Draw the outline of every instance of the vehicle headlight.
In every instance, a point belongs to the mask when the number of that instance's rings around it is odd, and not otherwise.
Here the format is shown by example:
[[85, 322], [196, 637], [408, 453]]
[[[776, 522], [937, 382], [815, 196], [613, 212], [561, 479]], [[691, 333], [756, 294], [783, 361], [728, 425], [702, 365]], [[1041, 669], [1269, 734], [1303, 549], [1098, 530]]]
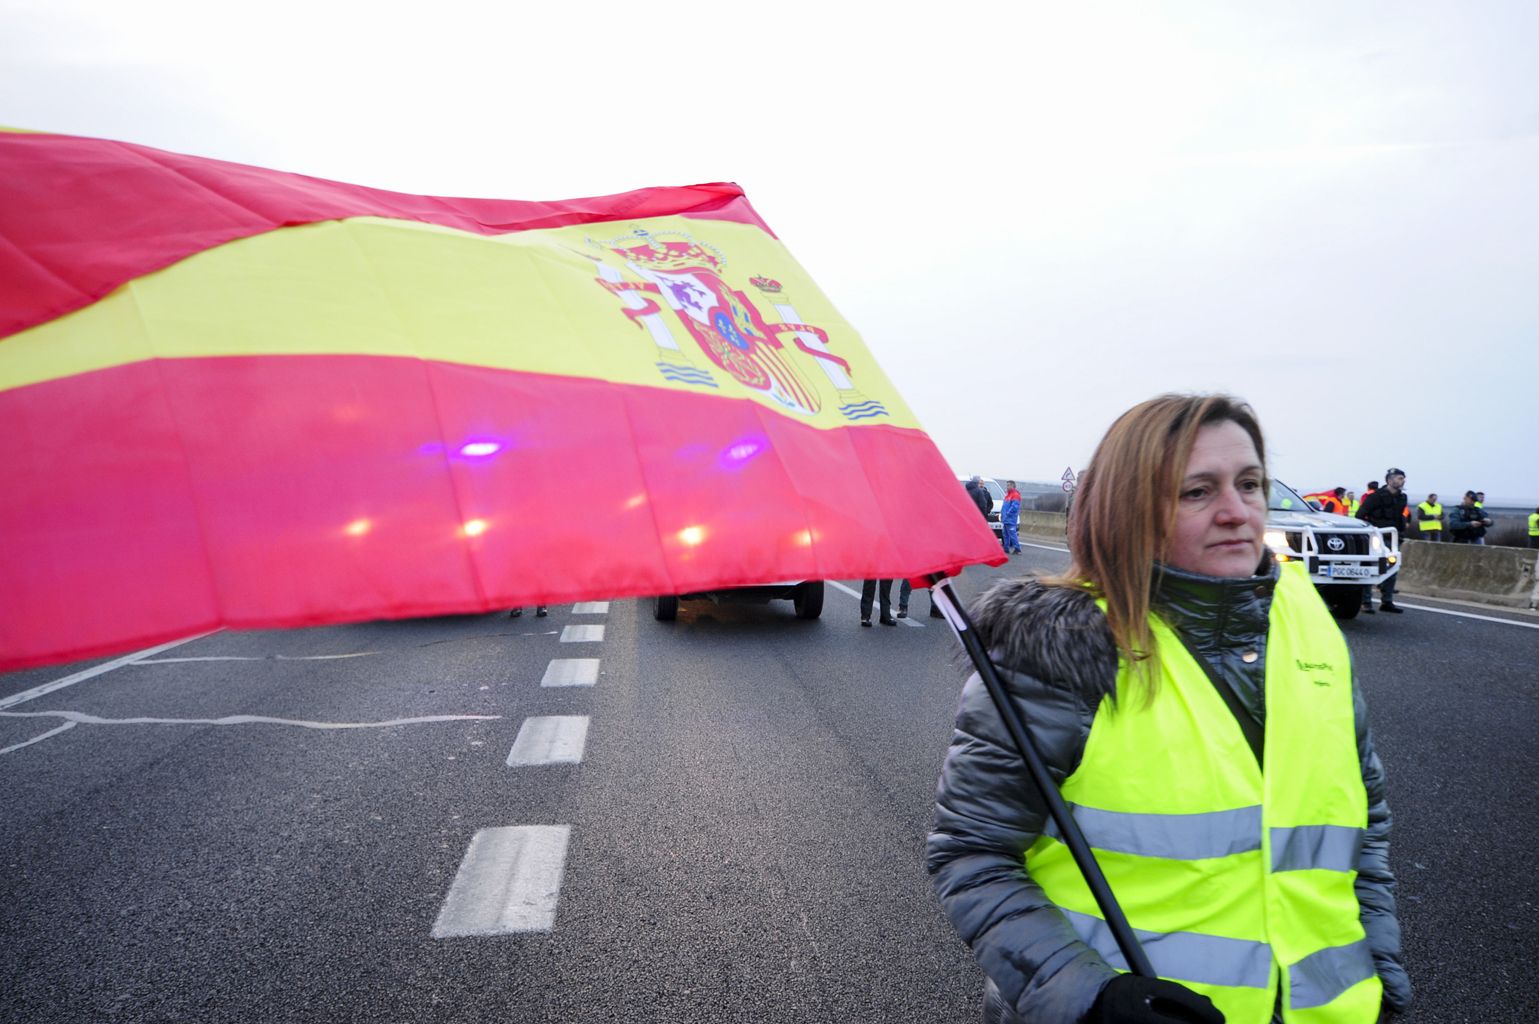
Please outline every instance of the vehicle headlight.
[[1289, 554], [1290, 549], [1286, 533], [1280, 530], [1267, 530], [1264, 535], [1264, 542], [1277, 556], [1285, 556]]
[[1370, 553], [1375, 554], [1380, 554], [1384, 549], [1384, 544], [1382, 535], [1376, 531], [1372, 531], [1370, 538]]

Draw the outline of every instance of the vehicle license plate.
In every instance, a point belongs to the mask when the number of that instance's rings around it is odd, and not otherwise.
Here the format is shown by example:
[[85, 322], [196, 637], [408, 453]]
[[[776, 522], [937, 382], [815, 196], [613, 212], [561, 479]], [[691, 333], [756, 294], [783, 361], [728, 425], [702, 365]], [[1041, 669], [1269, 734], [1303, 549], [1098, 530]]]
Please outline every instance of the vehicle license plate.
[[1377, 575], [1375, 567], [1366, 565], [1354, 565], [1332, 564], [1327, 566], [1328, 576], [1332, 578], [1369, 578]]

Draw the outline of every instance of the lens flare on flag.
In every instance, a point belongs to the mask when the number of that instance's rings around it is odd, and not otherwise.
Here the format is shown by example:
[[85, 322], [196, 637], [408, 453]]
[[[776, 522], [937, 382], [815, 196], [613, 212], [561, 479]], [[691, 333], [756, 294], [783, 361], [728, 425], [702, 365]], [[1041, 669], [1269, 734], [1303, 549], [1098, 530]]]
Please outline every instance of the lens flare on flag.
[[1003, 561], [999, 547], [929, 438], [860, 339], [733, 184], [713, 183], [546, 203], [408, 195], [96, 139], [0, 130], [0, 434], [6, 442], [0, 498], [0, 670], [105, 655], [220, 627], [273, 628], [700, 591], [774, 581], [909, 576]]

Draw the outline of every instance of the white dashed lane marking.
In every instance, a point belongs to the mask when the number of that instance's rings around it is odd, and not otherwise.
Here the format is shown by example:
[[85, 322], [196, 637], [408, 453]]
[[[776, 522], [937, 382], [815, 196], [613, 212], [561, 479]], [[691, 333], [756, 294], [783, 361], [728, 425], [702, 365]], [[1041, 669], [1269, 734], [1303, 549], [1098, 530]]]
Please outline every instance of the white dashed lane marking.
[[578, 763], [582, 760], [589, 723], [588, 716], [539, 716], [526, 719], [522, 725], [506, 762], [509, 767], [514, 767]]
[[609, 607], [609, 602], [605, 601], [598, 601], [596, 602], [580, 602], [573, 605], [571, 611], [575, 614], [607, 614]]
[[600, 662], [598, 658], [577, 658], [575, 659], [555, 659], [550, 662], [541, 682], [541, 687], [591, 686], [596, 683]]
[[562, 631], [559, 642], [598, 642], [604, 639], [605, 626], [601, 624], [566, 625]]
[[494, 935], [511, 933], [549, 931], [553, 926], [571, 827], [564, 825], [492, 827], [475, 833], [432, 930], [433, 938]]

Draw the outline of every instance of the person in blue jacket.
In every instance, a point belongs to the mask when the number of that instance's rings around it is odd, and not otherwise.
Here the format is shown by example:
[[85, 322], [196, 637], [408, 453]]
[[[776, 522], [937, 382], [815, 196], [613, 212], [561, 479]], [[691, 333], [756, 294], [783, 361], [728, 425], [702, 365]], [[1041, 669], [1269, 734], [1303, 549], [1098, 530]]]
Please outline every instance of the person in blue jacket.
[[1001, 508], [1002, 545], [1006, 554], [1021, 553], [1018, 531], [1021, 497], [1014, 480], [1006, 481], [1006, 494]]

